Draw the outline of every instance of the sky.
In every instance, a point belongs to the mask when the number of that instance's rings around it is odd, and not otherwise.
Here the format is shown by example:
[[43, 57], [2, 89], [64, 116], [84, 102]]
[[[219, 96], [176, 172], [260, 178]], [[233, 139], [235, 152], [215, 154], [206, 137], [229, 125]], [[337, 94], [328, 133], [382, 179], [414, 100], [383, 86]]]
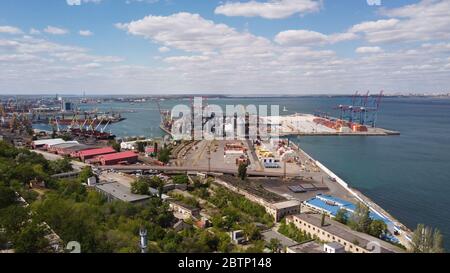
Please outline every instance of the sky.
[[382, 89], [387, 93], [450, 93], [450, 0], [233, 0], [229, 1], [201, 0], [2, 0], [0, 4], [0, 94], [103, 94], [188, 94], [259, 95], [349, 94], [369, 90], [376, 94]]

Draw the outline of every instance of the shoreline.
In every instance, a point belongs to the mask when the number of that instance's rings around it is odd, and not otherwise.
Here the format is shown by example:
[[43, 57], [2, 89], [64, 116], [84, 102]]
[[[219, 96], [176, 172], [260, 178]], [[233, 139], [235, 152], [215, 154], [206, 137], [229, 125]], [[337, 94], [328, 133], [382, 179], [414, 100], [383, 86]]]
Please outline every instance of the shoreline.
[[373, 212], [386, 219], [393, 223], [395, 228], [399, 232], [400, 236], [398, 236], [401, 244], [408, 248], [410, 243], [410, 239], [408, 239], [412, 237], [412, 231], [405, 225], [398, 220], [376, 203], [357, 189], [354, 188], [328, 168], [319, 161], [315, 159], [307, 153], [296, 144], [291, 141], [291, 145], [292, 145], [301, 153], [314, 162], [320, 169], [331, 177], [335, 179], [338, 184], [347, 192], [349, 193], [355, 198], [370, 208]]
[[[399, 234], [397, 237], [402, 245], [404, 245], [407, 249], [410, 248], [410, 244], [412, 236], [412, 231], [405, 225], [398, 220], [368, 197], [366, 196], [360, 191], [352, 187], [346, 182], [320, 162], [301, 149], [298, 144], [292, 141], [289, 141], [290, 144], [297, 152], [302, 154], [310, 160], [315, 163], [318, 168], [324, 173], [330, 177], [335, 179], [337, 185], [345, 192], [349, 194], [358, 201], [361, 202], [370, 208], [371, 212], [372, 211], [381, 217], [393, 224], [389, 227], [391, 232], [397, 231]], [[161, 130], [167, 134], [171, 135], [169, 131], [164, 126], [160, 125]], [[366, 136], [363, 134], [349, 134], [349, 136]], [[396, 133], [400, 134], [400, 133], [383, 129], [387, 132], [391, 132], [393, 136]], [[340, 135], [339, 134], [322, 134], [326, 136]], [[285, 137], [290, 136], [296, 136], [288, 133]], [[388, 136], [388, 134], [380, 134], [380, 136]], [[317, 136], [317, 134], [312, 134], [312, 136]]]

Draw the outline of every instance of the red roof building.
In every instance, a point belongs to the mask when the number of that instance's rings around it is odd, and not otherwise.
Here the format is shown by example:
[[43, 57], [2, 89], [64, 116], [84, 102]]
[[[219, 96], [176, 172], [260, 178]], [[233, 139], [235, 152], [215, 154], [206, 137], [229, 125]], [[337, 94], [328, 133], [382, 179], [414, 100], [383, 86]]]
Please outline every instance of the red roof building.
[[99, 156], [104, 155], [115, 153], [117, 152], [112, 148], [110, 147], [105, 147], [107, 148], [92, 149], [88, 150], [84, 150], [79, 152], [77, 157], [78, 157], [83, 161]]
[[138, 156], [136, 153], [129, 151], [126, 152], [118, 153], [103, 155], [99, 157], [98, 158], [102, 165], [108, 165], [127, 164], [132, 164], [137, 162], [138, 160]]

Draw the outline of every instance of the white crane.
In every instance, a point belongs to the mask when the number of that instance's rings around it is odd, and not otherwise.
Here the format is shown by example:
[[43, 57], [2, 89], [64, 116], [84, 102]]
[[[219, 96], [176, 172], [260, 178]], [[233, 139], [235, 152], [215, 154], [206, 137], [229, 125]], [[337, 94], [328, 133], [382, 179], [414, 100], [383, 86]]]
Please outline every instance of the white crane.
[[109, 120], [105, 126], [101, 129], [101, 133], [104, 133], [105, 130], [110, 123], [112, 121]]

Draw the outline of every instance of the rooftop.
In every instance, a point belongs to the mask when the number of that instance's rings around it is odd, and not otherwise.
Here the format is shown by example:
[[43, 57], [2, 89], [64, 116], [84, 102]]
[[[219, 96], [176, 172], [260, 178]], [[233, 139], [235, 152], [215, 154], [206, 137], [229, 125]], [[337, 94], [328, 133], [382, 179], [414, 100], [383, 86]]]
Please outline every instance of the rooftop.
[[119, 200], [126, 202], [130, 202], [132, 203], [142, 201], [149, 199], [150, 199], [150, 196], [146, 195], [140, 195], [131, 193], [131, 189], [118, 182], [108, 182], [104, 183], [98, 184], [95, 187], [100, 190], [110, 195]]
[[80, 156], [91, 156], [103, 154], [109, 153], [113, 153], [117, 152], [112, 148], [110, 147], [107, 147], [103, 148], [93, 149], [85, 150], [80, 152]]
[[86, 150], [93, 149], [97, 147], [88, 146], [90, 145], [78, 144], [80, 145], [75, 145], [68, 147], [64, 147], [64, 148], [66, 151], [75, 152]]
[[123, 159], [132, 157], [136, 157], [139, 156], [135, 153], [130, 151], [126, 151], [128, 152], [115, 153], [103, 155], [101, 156], [101, 160], [105, 160], [106, 161], [110, 160]]
[[72, 147], [82, 145], [77, 142], [72, 143], [72, 142], [67, 143], [68, 142], [64, 143], [58, 144], [51, 146], [56, 149], [65, 148], [70, 148]]
[[300, 201], [294, 200], [287, 200], [289, 201], [280, 202], [271, 204], [272, 207], [276, 209], [281, 209], [290, 208], [295, 206], [299, 206], [301, 203]]
[[374, 237], [360, 232], [355, 231], [351, 229], [347, 226], [333, 220], [326, 220], [326, 225], [324, 226], [321, 225], [321, 215], [317, 214], [309, 214], [301, 213], [290, 217], [295, 217], [314, 226], [318, 228], [326, 231], [331, 234], [341, 238], [349, 242], [353, 243], [357, 241], [359, 246], [369, 250], [368, 245], [371, 242], [375, 242], [380, 244], [382, 253], [403, 252], [400, 248]]
[[177, 205], [186, 209], [193, 212], [196, 211], [200, 211], [200, 209], [186, 204], [182, 202], [172, 199], [170, 199], [169, 202], [173, 204]]
[[[348, 201], [329, 195], [324, 195], [320, 194], [315, 197], [309, 200], [305, 201], [305, 203], [326, 211], [334, 217], [340, 209], [344, 209], [350, 213], [353, 213], [356, 209], [356, 205]], [[371, 209], [370, 212], [370, 217], [374, 220], [380, 220], [385, 222], [388, 226], [393, 226], [393, 223], [388, 219], [381, 216]]]
[[273, 230], [268, 230], [261, 233], [261, 234], [266, 242], [270, 242], [271, 239], [275, 239], [279, 240], [280, 244], [284, 247], [288, 247], [299, 244], [295, 241], [287, 237], [280, 233]]
[[344, 246], [336, 242], [330, 242], [325, 244], [328, 245], [326, 246], [336, 249], [340, 249], [344, 248]]
[[290, 251], [296, 253], [324, 253], [323, 246], [315, 241], [309, 241], [307, 242], [291, 246], [289, 248]]
[[33, 141], [33, 144], [37, 146], [52, 144], [54, 144], [52, 145], [64, 143], [66, 142], [62, 139], [41, 139], [43, 140], [39, 140]]

